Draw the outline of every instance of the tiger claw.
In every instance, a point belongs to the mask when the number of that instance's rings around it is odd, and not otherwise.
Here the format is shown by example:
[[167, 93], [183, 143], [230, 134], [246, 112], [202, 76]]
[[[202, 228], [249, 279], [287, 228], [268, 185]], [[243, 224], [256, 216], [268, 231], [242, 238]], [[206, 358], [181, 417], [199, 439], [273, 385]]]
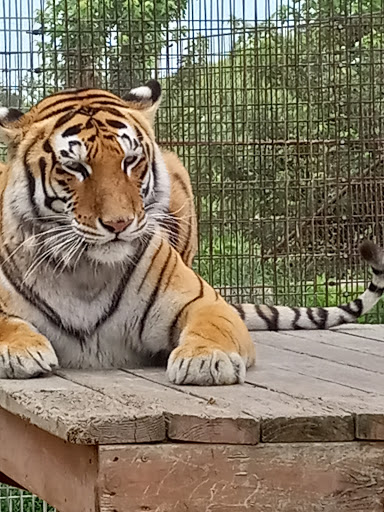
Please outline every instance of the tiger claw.
[[13, 331], [9, 333], [9, 338], [0, 343], [0, 378], [5, 379], [27, 379], [49, 373], [58, 366], [58, 360], [53, 348], [49, 341], [43, 336], [33, 330], [28, 324], [21, 321], [11, 322]]
[[212, 349], [207, 347], [203, 352], [200, 347], [199, 354], [192, 355], [191, 351], [191, 347], [184, 346], [180, 346], [173, 351], [169, 357], [167, 369], [167, 374], [170, 381], [176, 384], [183, 385], [227, 385], [243, 383], [245, 379], [246, 369], [245, 363], [240, 355], [234, 352], [228, 353], [219, 349]]

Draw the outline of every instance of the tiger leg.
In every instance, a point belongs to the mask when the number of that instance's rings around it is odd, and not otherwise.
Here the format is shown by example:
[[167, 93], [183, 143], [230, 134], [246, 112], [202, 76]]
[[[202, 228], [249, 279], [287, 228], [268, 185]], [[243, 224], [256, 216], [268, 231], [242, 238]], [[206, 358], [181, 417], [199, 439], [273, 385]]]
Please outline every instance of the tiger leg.
[[8, 316], [3, 313], [0, 317], [0, 378], [23, 379], [34, 377], [43, 374], [51, 372], [54, 367], [58, 365], [58, 361], [55, 353], [49, 341], [43, 336], [30, 324], [15, 316]]
[[213, 304], [195, 308], [193, 304], [185, 311], [184, 321], [179, 340], [179, 345], [171, 354], [168, 361], [167, 373], [170, 380], [177, 384], [206, 385], [221, 385], [243, 383], [245, 379], [246, 369], [255, 362], [255, 349], [249, 333], [244, 324], [237, 315], [232, 313], [232, 308], [220, 297]]

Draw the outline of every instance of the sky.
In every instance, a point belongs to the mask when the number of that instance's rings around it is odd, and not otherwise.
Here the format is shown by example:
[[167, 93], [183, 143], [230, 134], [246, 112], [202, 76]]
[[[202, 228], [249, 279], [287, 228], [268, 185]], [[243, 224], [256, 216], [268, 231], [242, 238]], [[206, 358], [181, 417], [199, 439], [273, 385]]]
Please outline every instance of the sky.
[[[0, 85], [15, 87], [25, 77], [41, 65], [37, 51], [36, 43], [41, 40], [41, 36], [31, 34], [32, 30], [39, 28], [33, 21], [35, 11], [44, 7], [44, 0], [0, 0]], [[231, 42], [227, 21], [233, 16], [246, 20], [253, 24], [258, 20], [264, 20], [276, 11], [276, 0], [189, 0], [188, 8], [183, 23], [189, 27], [189, 37], [195, 36], [200, 32], [210, 37], [210, 52], [214, 58], [225, 53], [229, 50]], [[187, 41], [180, 44], [172, 44], [163, 52], [162, 63], [168, 62], [173, 70], [176, 70], [179, 62], [178, 54], [185, 51]]]

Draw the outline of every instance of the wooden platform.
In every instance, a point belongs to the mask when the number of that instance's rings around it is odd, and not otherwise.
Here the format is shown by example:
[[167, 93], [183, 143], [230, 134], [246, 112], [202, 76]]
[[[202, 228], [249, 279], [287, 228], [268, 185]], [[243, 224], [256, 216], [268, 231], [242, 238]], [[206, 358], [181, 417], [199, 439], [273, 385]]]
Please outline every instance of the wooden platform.
[[258, 354], [258, 367], [248, 373], [246, 385], [240, 386], [209, 388], [172, 386], [167, 380], [164, 371], [156, 369], [105, 372], [61, 371], [55, 376], [28, 381], [0, 381], [0, 471], [10, 480], [42, 497], [61, 512], [244, 512], [289, 512], [384, 512], [384, 326], [347, 326], [334, 331], [298, 331], [286, 333], [254, 333]]

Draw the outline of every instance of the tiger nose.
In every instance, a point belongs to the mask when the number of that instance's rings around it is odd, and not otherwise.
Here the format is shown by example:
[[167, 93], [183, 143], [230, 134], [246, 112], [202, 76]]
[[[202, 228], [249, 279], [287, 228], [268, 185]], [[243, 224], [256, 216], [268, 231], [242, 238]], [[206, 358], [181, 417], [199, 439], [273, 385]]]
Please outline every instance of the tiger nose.
[[122, 232], [129, 227], [132, 223], [134, 219], [135, 218], [126, 218], [128, 219], [109, 220], [105, 220], [99, 219], [100, 222], [103, 227], [109, 231], [117, 234]]

